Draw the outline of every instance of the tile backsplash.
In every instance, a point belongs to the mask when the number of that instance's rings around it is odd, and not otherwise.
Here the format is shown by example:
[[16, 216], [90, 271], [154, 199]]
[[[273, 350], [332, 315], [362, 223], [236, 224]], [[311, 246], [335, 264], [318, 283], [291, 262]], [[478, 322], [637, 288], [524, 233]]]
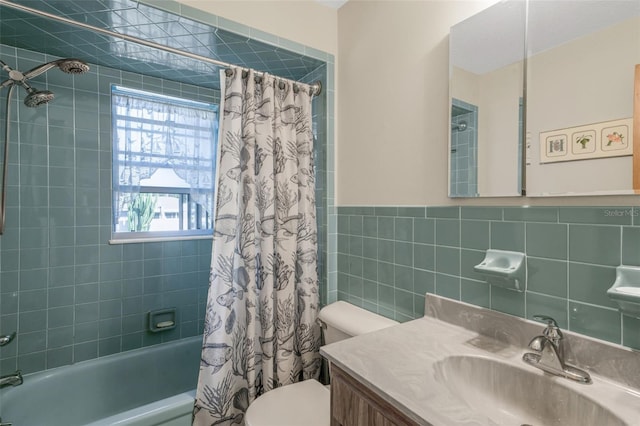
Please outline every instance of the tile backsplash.
[[[424, 294], [428, 292], [529, 319], [536, 313], [553, 316], [563, 328], [640, 350], [640, 320], [619, 313], [615, 304], [608, 299], [605, 291], [614, 283], [617, 265], [640, 265], [640, 207], [616, 207], [338, 207], [338, 299], [349, 301], [370, 310], [403, 321], [424, 315]], [[527, 256], [527, 291], [519, 292], [488, 285], [472, 268], [481, 262], [488, 248], [524, 252]]]

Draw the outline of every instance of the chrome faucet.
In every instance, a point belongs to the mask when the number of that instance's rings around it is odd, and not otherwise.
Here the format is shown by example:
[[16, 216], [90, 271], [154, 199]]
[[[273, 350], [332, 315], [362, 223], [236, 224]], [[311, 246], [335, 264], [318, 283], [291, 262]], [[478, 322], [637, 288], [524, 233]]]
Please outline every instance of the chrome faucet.
[[11, 374], [0, 377], [0, 388], [2, 388], [8, 386], [17, 386], [22, 384], [23, 383], [23, 379], [20, 369], [13, 374]]
[[546, 322], [547, 326], [543, 331], [542, 335], [537, 336], [532, 339], [528, 345], [534, 352], [525, 353], [522, 358], [524, 362], [542, 370], [548, 373], [564, 377], [581, 383], [588, 384], [592, 383], [589, 373], [585, 371], [565, 363], [564, 338], [557, 323], [553, 318], [543, 315], [534, 315], [533, 319]]
[[8, 335], [0, 336], [0, 347], [4, 346], [8, 344], [13, 340], [14, 340], [16, 336], [16, 332], [14, 330], [14, 332]]

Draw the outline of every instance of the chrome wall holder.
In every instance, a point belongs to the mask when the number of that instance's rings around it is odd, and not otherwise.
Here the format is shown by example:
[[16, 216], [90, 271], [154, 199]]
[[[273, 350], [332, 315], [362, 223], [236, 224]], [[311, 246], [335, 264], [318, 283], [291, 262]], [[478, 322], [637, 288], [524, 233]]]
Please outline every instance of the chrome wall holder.
[[0, 347], [7, 345], [14, 340], [16, 336], [16, 332], [14, 332], [8, 335], [0, 336]]

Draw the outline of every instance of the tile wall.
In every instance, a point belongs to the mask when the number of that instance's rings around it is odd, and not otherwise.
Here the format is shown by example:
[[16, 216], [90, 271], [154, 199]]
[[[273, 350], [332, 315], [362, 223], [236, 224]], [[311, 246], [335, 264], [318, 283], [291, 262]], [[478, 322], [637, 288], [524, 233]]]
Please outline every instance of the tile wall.
[[[191, 20], [213, 26], [248, 38], [248, 43], [257, 42], [264, 44], [269, 48], [252, 49], [255, 53], [247, 53], [246, 46], [236, 46], [241, 54], [219, 59], [235, 61], [254, 58], [258, 54], [260, 61], [265, 61], [265, 65], [284, 60], [293, 70], [306, 69], [297, 67], [301, 64], [294, 62], [303, 59], [306, 64], [311, 59], [325, 63], [299, 80], [309, 83], [320, 79], [323, 83], [322, 94], [314, 99], [314, 131], [317, 137], [316, 144], [319, 150], [316, 160], [317, 168], [318, 208], [319, 252], [320, 291], [322, 305], [337, 300], [337, 213], [335, 203], [335, 145], [334, 141], [335, 129], [335, 58], [332, 54], [226, 19], [176, 1], [166, 0], [139, 0], [140, 3], [181, 16], [180, 22]], [[281, 55], [285, 52], [303, 55], [301, 59]], [[266, 68], [259, 63], [245, 63], [258, 69]]]
[[[207, 292], [211, 247], [211, 240], [109, 245], [111, 206], [111, 124], [110, 85], [114, 84], [203, 101], [218, 102], [218, 91], [93, 65], [91, 71], [85, 75], [72, 76], [55, 69], [33, 81], [34, 87], [51, 89], [57, 97], [47, 107], [27, 108], [22, 103], [25, 93], [21, 88], [14, 92], [5, 233], [0, 237], [0, 333], [18, 332], [17, 341], [0, 351], [0, 374], [7, 374], [18, 368], [27, 373], [201, 333]], [[170, 331], [154, 334], [146, 332], [146, 311], [173, 306], [178, 308], [178, 327]], [[42, 54], [1, 45], [0, 56], [10, 66], [25, 70], [56, 58]]]
[[[328, 93], [324, 89], [320, 96], [314, 96], [312, 100], [312, 116], [315, 153], [314, 161], [316, 181], [316, 195], [318, 237], [318, 261], [317, 265], [319, 278], [320, 299], [322, 304], [326, 304], [327, 292], [327, 205], [328, 199], [327, 176], [327, 159], [328, 145], [324, 143], [327, 139], [327, 106]], [[327, 66], [323, 65], [300, 80], [309, 84], [320, 81], [323, 87], [327, 88]]]
[[477, 129], [478, 111], [477, 107], [454, 98], [452, 101], [451, 133], [450, 172], [450, 196], [455, 197], [475, 197], [478, 193], [477, 170], [477, 154], [478, 134]]
[[[16, 342], [0, 350], [0, 374], [7, 374], [20, 367], [24, 374], [166, 341], [196, 335], [202, 332], [211, 250], [211, 240], [109, 245], [111, 205], [111, 124], [110, 85], [114, 84], [210, 102], [219, 100], [218, 91], [92, 64], [91, 72], [80, 76], [72, 76], [53, 70], [33, 81], [34, 86], [54, 91], [56, 98], [47, 108], [31, 109], [21, 104], [25, 94], [20, 90], [14, 93], [10, 150], [6, 231], [0, 238], [0, 333], [19, 332]], [[314, 126], [317, 148], [318, 213], [320, 290], [323, 304], [327, 302], [327, 243], [336, 240], [335, 220], [328, 224], [327, 213], [333, 206], [333, 157], [333, 87], [334, 57], [324, 54], [327, 64], [306, 76], [304, 81], [322, 80], [324, 93], [314, 99]], [[24, 70], [57, 58], [0, 44], [0, 58], [11, 66]], [[149, 310], [178, 306], [178, 328], [154, 335], [146, 331], [146, 314]], [[336, 298], [335, 278], [332, 295]], [[299, 53], [309, 50], [302, 46]]]
[[[327, 57], [326, 53], [249, 27], [172, 0], [93, 0], [22, 0], [17, 3], [76, 21], [166, 45], [184, 51], [297, 80], [321, 66]], [[172, 80], [178, 75], [181, 82], [203, 87], [220, 88], [218, 67], [199, 60], [158, 51], [154, 48], [119, 40], [87, 29], [55, 22], [48, 18], [29, 14], [0, 4], [0, 39], [4, 44], [57, 56], [80, 58], [95, 64]]]
[[[606, 295], [606, 290], [614, 283], [617, 265], [640, 265], [640, 207], [464, 207], [338, 207], [338, 299], [349, 301], [370, 310], [401, 321], [412, 319], [424, 315], [424, 293], [429, 292], [529, 319], [535, 314], [551, 315], [564, 328], [598, 338], [640, 349], [640, 319], [621, 315]], [[528, 282], [527, 291], [521, 293], [488, 285], [472, 268], [484, 258], [485, 250], [490, 248], [523, 252], [527, 255]]]

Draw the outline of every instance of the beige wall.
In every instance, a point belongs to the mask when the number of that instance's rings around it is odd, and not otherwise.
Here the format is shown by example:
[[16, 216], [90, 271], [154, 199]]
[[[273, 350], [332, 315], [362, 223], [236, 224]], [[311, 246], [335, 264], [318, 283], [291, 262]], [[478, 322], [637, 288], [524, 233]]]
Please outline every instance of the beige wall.
[[340, 9], [338, 15], [338, 39], [339, 51], [338, 80], [340, 85], [337, 157], [337, 205], [438, 205], [450, 203], [447, 197], [448, 119], [448, 35], [450, 26], [485, 8], [490, 2], [466, 1], [363, 1], [351, 0]]
[[476, 74], [454, 67], [452, 73], [450, 92], [452, 97], [474, 105], [478, 107], [478, 178], [478, 193], [485, 195], [490, 194], [494, 196], [511, 196], [519, 194], [518, 179], [519, 101], [522, 96], [523, 78], [523, 63], [518, 62], [481, 75]]
[[604, 197], [585, 197], [449, 199], [447, 195], [448, 165], [448, 33], [451, 26], [490, 5], [492, 1], [365, 1], [351, 0], [338, 11], [338, 80], [339, 84], [337, 158], [337, 205], [446, 205], [450, 204], [507, 205], [619, 205], [639, 204], [636, 196]]
[[633, 113], [634, 67], [640, 60], [639, 42], [640, 38], [640, 18], [634, 18], [614, 26], [562, 45], [529, 58], [528, 63], [527, 129], [531, 134], [531, 165], [527, 167], [529, 193], [575, 192], [632, 190], [632, 156], [540, 164], [540, 132], [566, 128], [619, 119], [631, 118]]
[[481, 76], [479, 89], [480, 93], [478, 153], [478, 190], [480, 194], [489, 194], [497, 196], [513, 196], [519, 194], [518, 181], [519, 169], [518, 165], [519, 137], [519, 105], [523, 84], [523, 67], [521, 62], [507, 66]]
[[284, 1], [280, 0], [178, 0], [179, 2], [254, 28], [333, 54], [337, 56], [337, 11], [311, 0]]
[[[493, 4], [496, 0], [428, 0], [412, 1], [390, 0], [381, 1], [351, 0], [337, 11], [308, 0], [287, 1], [203, 0], [177, 0], [183, 3], [249, 26], [337, 55], [336, 100], [336, 187], [337, 205], [549, 204], [626, 204], [637, 203], [633, 197], [520, 198], [452, 199], [447, 198], [448, 118], [448, 33], [451, 26]], [[390, 86], [395, 82], [402, 83], [403, 89], [393, 91]]]

